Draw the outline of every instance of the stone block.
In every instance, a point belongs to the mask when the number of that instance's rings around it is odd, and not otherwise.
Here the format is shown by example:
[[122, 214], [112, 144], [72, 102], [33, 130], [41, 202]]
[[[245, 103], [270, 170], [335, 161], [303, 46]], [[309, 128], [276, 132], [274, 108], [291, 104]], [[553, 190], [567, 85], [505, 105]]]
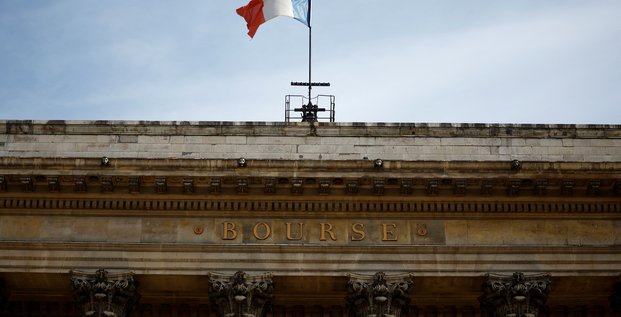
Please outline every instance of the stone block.
[[5, 145], [6, 149], [12, 152], [16, 152], [24, 156], [24, 152], [29, 153], [39, 152], [42, 150], [41, 145], [43, 144], [32, 142], [34, 143], [20, 142], [12, 142]]
[[561, 139], [562, 145], [562, 146], [567, 147], [573, 147], [574, 145], [574, 139]]
[[[222, 126], [221, 129], [221, 135], [229, 136], [233, 136], [237, 135], [241, 136], [250, 135], [254, 135], [255, 133], [255, 127], [251, 126], [243, 125], [232, 125], [228, 126]], [[277, 130], [269, 126], [268, 130], [271, 131], [277, 131]]]
[[148, 219], [143, 219], [140, 227], [141, 231], [140, 242], [161, 242], [172, 243], [177, 241], [178, 229], [178, 220], [174, 219], [163, 219], [152, 218]]
[[11, 142], [19, 143], [22, 142], [26, 143], [31, 142], [36, 142], [38, 141], [38, 137], [34, 135], [27, 135], [13, 134], [15, 135], [11, 135]]
[[139, 135], [138, 138], [138, 143], [145, 144], [166, 144], [170, 143], [170, 140], [171, 136], [166, 135], [164, 136], [160, 135], [156, 136], [148, 135]]
[[587, 221], [582, 220], [580, 221], [566, 221], [568, 224], [568, 230], [567, 243], [571, 245], [576, 245], [580, 246], [585, 245], [609, 245], [613, 244], [615, 240], [613, 223], [609, 221], [593, 221], [595, 220]]
[[99, 140], [97, 140], [97, 135], [59, 135], [61, 136], [56, 136], [58, 137], [58, 141], [56, 142], [61, 142], [66, 143], [64, 142], [75, 143], [95, 143]]
[[559, 155], [563, 156], [566, 155], [579, 154], [581, 153], [577, 153], [576, 149], [571, 147], [567, 147], [563, 146], [564, 147], [552, 147], [548, 148], [548, 154], [551, 155]]
[[[191, 144], [205, 144], [208, 138], [204, 136], [188, 135], [186, 136], [184, 136], [184, 143]], [[224, 143], [225, 138], [223, 137], [217, 137], [223, 141], [221, 142], [215, 142], [211, 141], [214, 143]]]
[[440, 138], [440, 145], [449, 146], [470, 146], [474, 147], [485, 146], [499, 146], [502, 142], [497, 138], [464, 138], [458, 137], [460, 138]]
[[110, 144], [117, 143], [119, 137], [116, 135], [97, 135], [96, 141], [95, 142], [99, 144]]
[[[116, 158], [138, 158], [138, 154], [139, 152], [131, 150], [129, 151], [117, 151], [112, 153], [111, 157]], [[75, 155], [69, 157], [81, 157], [79, 156], [86, 157], [99, 157], [107, 155], [110, 155], [110, 153], [106, 153], [103, 152], [99, 153], [91, 153], [91, 155], [86, 156], [85, 153], [79, 153]]]
[[172, 144], [183, 144], [185, 140], [185, 136], [181, 135], [171, 135], [170, 137], [170, 141], [168, 141]]
[[501, 144], [502, 146], [513, 147], [519, 147], [524, 146], [526, 145], [526, 141], [525, 139], [515, 138], [504, 138], [502, 139], [501, 140]]
[[323, 159], [330, 160], [358, 160], [363, 159], [364, 155], [357, 153], [339, 153], [337, 154], [320, 154], [320, 155]]
[[163, 144], [139, 144], [137, 148], [138, 152], [171, 152], [171, 145], [167, 143]]
[[563, 144], [562, 140], [558, 139], [525, 139], [525, 144], [526, 146], [537, 147], [559, 147], [563, 146]]
[[582, 156], [585, 162], [619, 162], [619, 155], [590, 155], [586, 154]]
[[126, 143], [117, 143], [109, 145], [108, 148], [110, 151], [115, 152], [132, 151], [137, 152], [139, 148], [138, 144]]
[[42, 230], [45, 229], [41, 218], [32, 216], [7, 216], [3, 215], [0, 219], [0, 240], [5, 241], [29, 241], [36, 240], [41, 236]]
[[439, 145], [441, 144], [441, 138], [433, 138], [411, 137], [407, 136], [405, 137], [393, 137], [375, 138], [375, 144], [391, 146], [391, 145], [402, 146]]
[[470, 243], [468, 236], [468, 222], [465, 220], [446, 220], [445, 223], [445, 241], [447, 245], [466, 245]]
[[560, 159], [560, 161], [575, 162], [588, 161], [592, 161], [590, 158], [589, 160], [585, 159], [585, 154], [575, 154], [574, 153], [570, 154], [562, 155], [562, 159]]
[[[200, 152], [196, 152], [195, 151], [194, 156], [199, 159], [230, 159], [239, 158], [239, 156], [234, 153], [212, 153]], [[246, 157], [249, 158], [251, 157]]]
[[613, 222], [606, 220], [538, 220], [479, 220], [452, 220], [446, 222], [447, 244], [464, 245], [565, 245], [589, 245], [594, 246], [611, 245], [616, 239]]
[[121, 143], [138, 143], [138, 135], [119, 135], [118, 138], [118, 142]]
[[334, 145], [301, 145], [297, 147], [297, 153], [303, 153], [301, 154], [308, 153], [317, 153], [315, 154], [322, 153], [327, 153], [325, 154], [334, 153], [338, 153], [336, 150], [336, 146]]
[[369, 148], [375, 148], [373, 147], [359, 147], [352, 145], [335, 145], [334, 148], [334, 153], [358, 153], [362, 154], [365, 153], [369, 153]]
[[[357, 137], [325, 137], [321, 138], [321, 144], [328, 145], [356, 145], [361, 144], [361, 138]], [[374, 140], [373, 143], [375, 143]]]
[[201, 145], [197, 145], [195, 149], [196, 152], [215, 154], [216, 153], [242, 153], [246, 151], [242, 150], [243, 147], [237, 145], [223, 144], [203, 144]]
[[246, 136], [226, 136], [225, 141], [226, 144], [239, 144], [241, 145], [246, 144]]
[[140, 242], [142, 231], [142, 221], [138, 218], [123, 217], [121, 218], [107, 218], [105, 229], [106, 229], [105, 235], [106, 241], [125, 242]]
[[248, 144], [273, 145], [287, 145], [310, 144], [321, 144], [318, 142], [321, 138], [314, 137], [298, 136], [270, 136], [261, 138], [263, 142], [253, 141], [250, 140], [259, 137], [252, 137], [247, 140]]

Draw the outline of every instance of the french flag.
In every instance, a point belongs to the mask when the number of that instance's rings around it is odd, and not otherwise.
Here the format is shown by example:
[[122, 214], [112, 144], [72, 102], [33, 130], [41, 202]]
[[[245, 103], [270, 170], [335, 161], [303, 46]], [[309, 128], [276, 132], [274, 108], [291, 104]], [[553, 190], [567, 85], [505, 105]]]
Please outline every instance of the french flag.
[[310, 27], [310, 0], [251, 0], [247, 5], [237, 9], [236, 12], [245, 19], [249, 31], [248, 35], [252, 38], [261, 24], [277, 16], [287, 16], [295, 19]]

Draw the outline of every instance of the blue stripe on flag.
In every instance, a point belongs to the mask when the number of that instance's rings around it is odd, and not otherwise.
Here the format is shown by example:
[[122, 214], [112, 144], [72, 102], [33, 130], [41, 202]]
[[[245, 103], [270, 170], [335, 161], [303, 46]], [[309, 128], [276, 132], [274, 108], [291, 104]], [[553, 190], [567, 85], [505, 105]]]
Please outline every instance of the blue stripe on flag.
[[309, 8], [311, 0], [291, 0], [294, 13], [294, 18], [297, 20], [310, 27], [310, 12]]

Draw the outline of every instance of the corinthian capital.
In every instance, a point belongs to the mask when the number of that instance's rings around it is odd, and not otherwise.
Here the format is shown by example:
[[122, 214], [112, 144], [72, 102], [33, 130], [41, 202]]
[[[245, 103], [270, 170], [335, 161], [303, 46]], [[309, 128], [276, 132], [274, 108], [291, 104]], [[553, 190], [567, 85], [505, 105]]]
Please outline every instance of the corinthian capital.
[[408, 294], [413, 283], [411, 274], [405, 274], [389, 276], [382, 272], [378, 272], [373, 275], [365, 275], [349, 274], [347, 304], [349, 309], [352, 314], [357, 317], [399, 317], [403, 313], [407, 312], [410, 299]]
[[93, 273], [72, 270], [70, 272], [75, 301], [83, 310], [83, 316], [129, 317], [139, 298], [132, 272], [114, 273], [110, 273], [102, 268]]
[[520, 272], [516, 272], [511, 275], [486, 274], [486, 280], [483, 285], [483, 295], [479, 298], [481, 305], [481, 309], [487, 312], [489, 317], [537, 317], [540, 311], [545, 310], [545, 306], [549, 292], [550, 280], [550, 274], [540, 274], [526, 275]]
[[265, 274], [254, 276], [250, 276], [240, 270], [232, 275], [226, 275], [211, 273], [209, 277], [209, 297], [212, 304], [216, 309], [220, 317], [264, 317], [272, 301], [274, 287], [271, 274]]

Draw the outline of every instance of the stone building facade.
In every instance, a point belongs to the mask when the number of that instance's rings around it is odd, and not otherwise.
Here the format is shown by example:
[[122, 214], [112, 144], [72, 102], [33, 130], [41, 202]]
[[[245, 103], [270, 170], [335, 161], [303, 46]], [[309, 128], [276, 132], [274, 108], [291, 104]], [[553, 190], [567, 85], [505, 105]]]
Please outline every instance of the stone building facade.
[[621, 309], [621, 125], [525, 125], [369, 123], [170, 122], [114, 121], [0, 121], [0, 316], [59, 316], [362, 317], [515, 317], [557, 317], [618, 316]]

